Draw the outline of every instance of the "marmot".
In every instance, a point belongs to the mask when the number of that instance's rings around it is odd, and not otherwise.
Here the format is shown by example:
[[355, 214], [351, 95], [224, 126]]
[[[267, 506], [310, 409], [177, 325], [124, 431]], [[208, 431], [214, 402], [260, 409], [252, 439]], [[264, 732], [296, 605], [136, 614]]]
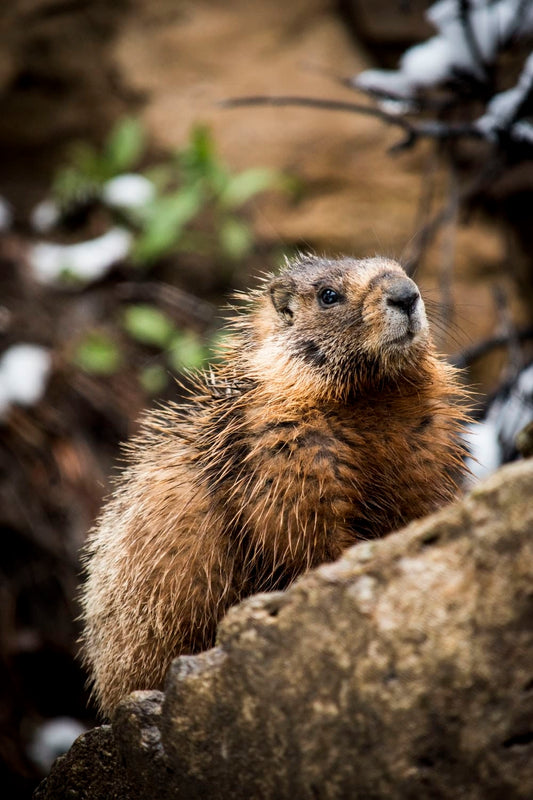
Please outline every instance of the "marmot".
[[84, 619], [83, 650], [101, 709], [108, 714], [124, 695], [135, 689], [160, 687], [171, 658], [213, 646], [217, 623], [230, 605], [255, 592], [286, 588], [303, 570], [334, 559], [356, 541], [378, 537], [438, 508], [456, 495], [465, 463], [459, 435], [464, 415], [456, 372], [435, 354], [419, 289], [396, 262], [382, 258], [330, 260], [304, 255], [289, 264], [279, 276], [269, 276], [262, 289], [250, 292], [247, 313], [238, 313], [233, 323], [234, 339], [219, 365], [198, 378], [189, 404], [153, 411], [146, 417], [141, 435], [128, 447], [128, 465], [89, 540], [85, 555], [87, 578], [82, 598]]

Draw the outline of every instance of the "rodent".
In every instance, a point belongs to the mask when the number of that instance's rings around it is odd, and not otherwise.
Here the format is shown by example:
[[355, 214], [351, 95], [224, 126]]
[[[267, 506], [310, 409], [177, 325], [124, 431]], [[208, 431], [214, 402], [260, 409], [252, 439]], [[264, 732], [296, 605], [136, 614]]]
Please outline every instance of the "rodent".
[[384, 258], [331, 260], [314, 256], [300, 256], [248, 296], [248, 309], [233, 320], [233, 341], [218, 366], [197, 377], [190, 403], [149, 412], [139, 435], [128, 447], [128, 464], [86, 545], [85, 562], [87, 577], [82, 596], [84, 631], [81, 645], [101, 711], [109, 715], [122, 697], [134, 689], [160, 688], [172, 657], [196, 652], [214, 645], [217, 623], [230, 605], [255, 592], [286, 588], [303, 570], [337, 558], [350, 544], [386, 534], [454, 499], [465, 467], [460, 437], [464, 397], [455, 370], [435, 354], [420, 292], [398, 263]]

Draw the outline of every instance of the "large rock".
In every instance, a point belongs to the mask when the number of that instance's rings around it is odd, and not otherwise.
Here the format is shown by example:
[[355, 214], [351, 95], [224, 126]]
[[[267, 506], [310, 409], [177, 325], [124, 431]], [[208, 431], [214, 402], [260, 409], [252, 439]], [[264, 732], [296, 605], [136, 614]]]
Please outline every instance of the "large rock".
[[[303, 576], [288, 592], [255, 596], [230, 611], [220, 627], [217, 647], [201, 655], [176, 659], [170, 671], [165, 693], [137, 692], [120, 705], [113, 723], [113, 744], [107, 726], [89, 734], [59, 764], [39, 791], [38, 800], [83, 797], [99, 800], [107, 797], [222, 798], [358, 798], [371, 799], [446, 798], [475, 800], [533, 798], [533, 460], [505, 467], [463, 501], [380, 541], [364, 543], [350, 549], [340, 561]], [[102, 787], [83, 792], [90, 771], [102, 763], [102, 751], [117, 762], [117, 777]]]

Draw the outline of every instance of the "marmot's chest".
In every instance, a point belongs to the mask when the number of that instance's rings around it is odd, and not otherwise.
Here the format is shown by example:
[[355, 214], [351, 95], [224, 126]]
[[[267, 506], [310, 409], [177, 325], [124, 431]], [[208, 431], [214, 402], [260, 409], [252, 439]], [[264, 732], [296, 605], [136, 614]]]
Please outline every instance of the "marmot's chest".
[[341, 413], [309, 414], [299, 419], [264, 421], [251, 432], [247, 461], [254, 478], [247, 486], [253, 487], [253, 497], [270, 496], [270, 487], [275, 487], [278, 495], [286, 504], [298, 498], [306, 498], [324, 508], [344, 506], [348, 503], [384, 509], [386, 514], [398, 513], [402, 519], [407, 516], [409, 507], [428, 492], [428, 486], [444, 468], [438, 461], [442, 453], [433, 452], [428, 444], [433, 419], [422, 413], [395, 418], [386, 406], [369, 411], [356, 407], [343, 409]]
[[356, 502], [378, 528], [396, 528], [415, 518], [429, 513], [442, 504], [443, 483], [449, 460], [447, 446], [439, 429], [444, 422], [421, 408], [419, 413], [411, 409], [398, 413], [386, 404], [367, 410], [363, 413], [355, 407], [353, 415], [345, 414], [333, 418], [331, 424], [334, 437], [338, 444], [335, 450], [339, 465], [344, 468], [344, 475], [339, 470], [339, 478], [353, 486]]

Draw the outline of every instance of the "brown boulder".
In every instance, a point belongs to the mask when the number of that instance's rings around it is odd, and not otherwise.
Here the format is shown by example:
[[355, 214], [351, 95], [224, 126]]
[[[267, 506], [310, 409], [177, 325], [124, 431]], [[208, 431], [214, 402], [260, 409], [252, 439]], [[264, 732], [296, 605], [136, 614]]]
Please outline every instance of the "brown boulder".
[[[217, 648], [196, 657], [178, 657], [169, 673], [165, 695], [137, 692], [120, 705], [113, 723], [114, 741], [136, 797], [237, 798], [371, 798], [387, 800], [428, 797], [476, 800], [530, 798], [533, 790], [533, 460], [502, 469], [462, 501], [387, 538], [354, 546], [340, 561], [307, 574], [286, 592], [255, 596], [230, 611], [220, 627]], [[65, 771], [65, 759], [52, 773], [53, 794], [42, 788], [38, 800], [75, 796], [81, 787], [76, 775], [102, 757], [97, 732], [91, 744]], [[112, 788], [122, 797], [129, 791], [119, 774]], [[98, 792], [84, 795], [95, 800], [106, 795]], [[61, 770], [63, 789], [58, 789], [57, 770]], [[109, 751], [107, 727], [101, 739]]]

